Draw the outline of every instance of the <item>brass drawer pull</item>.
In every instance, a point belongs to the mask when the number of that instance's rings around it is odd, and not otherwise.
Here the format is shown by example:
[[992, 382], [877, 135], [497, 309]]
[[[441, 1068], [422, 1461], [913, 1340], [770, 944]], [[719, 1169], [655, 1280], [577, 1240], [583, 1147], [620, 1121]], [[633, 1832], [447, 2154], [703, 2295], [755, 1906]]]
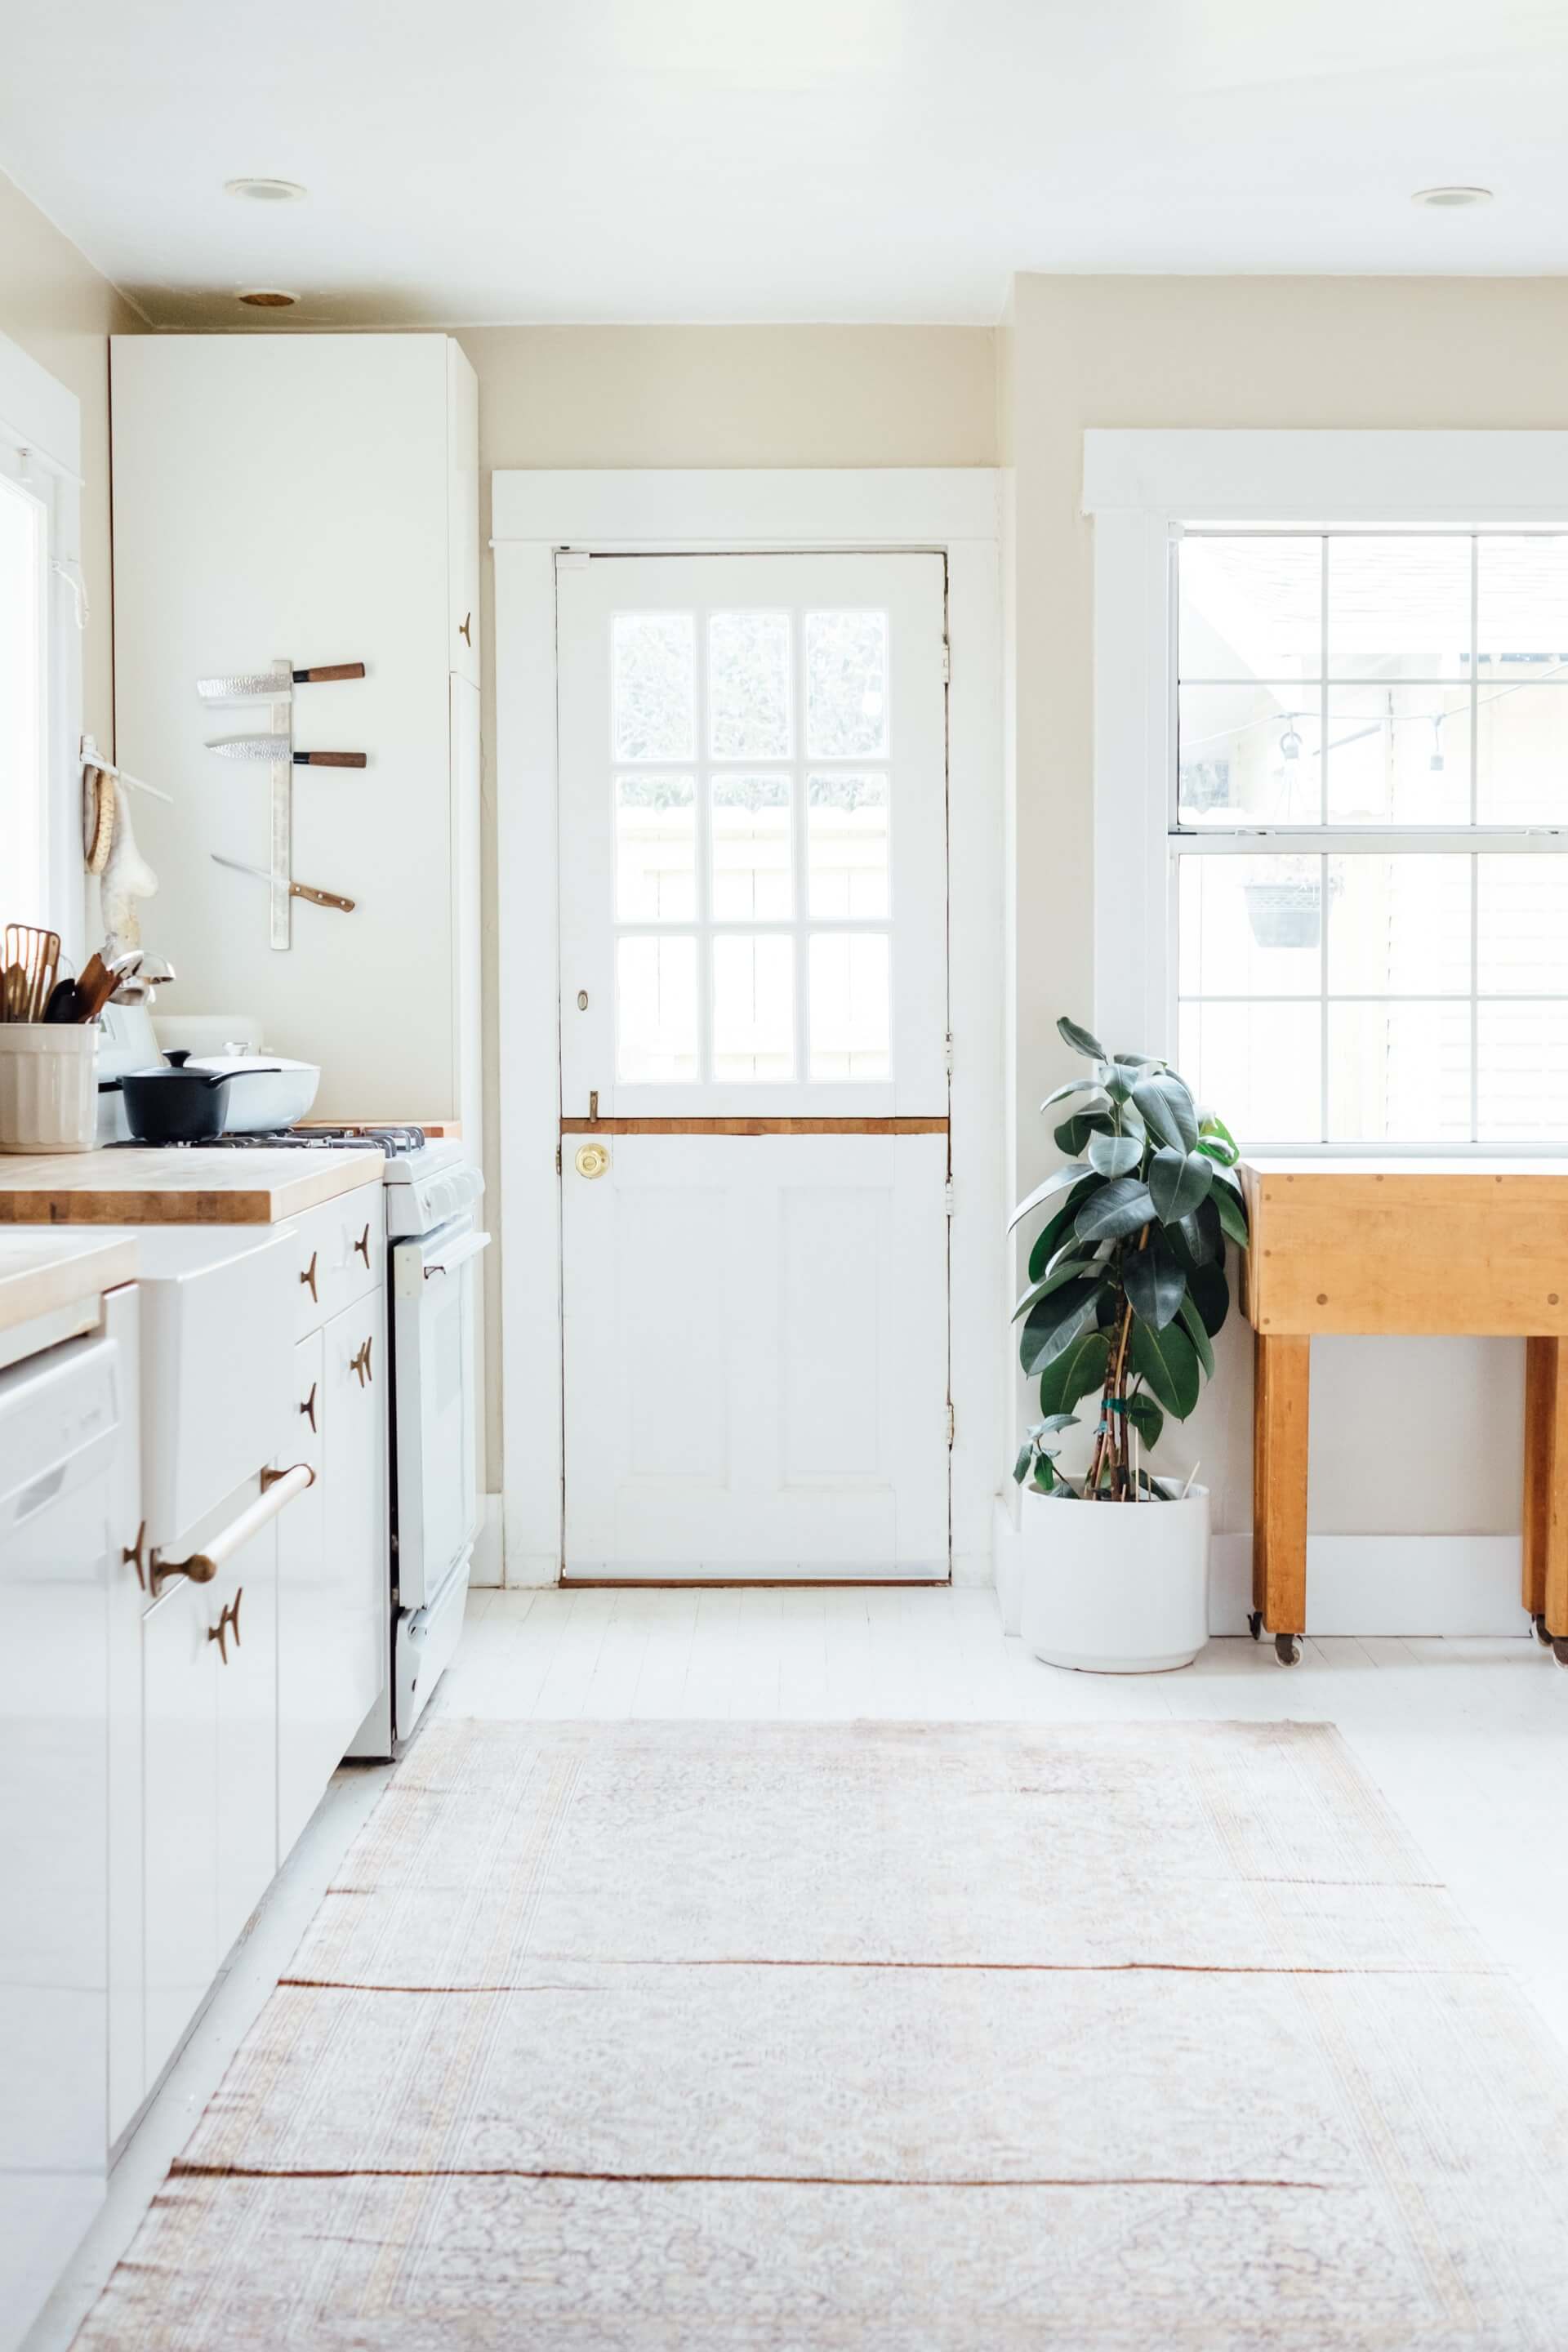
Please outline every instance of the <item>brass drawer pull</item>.
[[319, 1303], [316, 1276], [317, 1271], [318, 1253], [313, 1250], [309, 1266], [300, 1274], [300, 1280], [302, 1285], [308, 1285], [313, 1301]]
[[371, 1360], [372, 1339], [368, 1336], [361, 1347], [350, 1360], [349, 1368], [359, 1378], [362, 1387], [369, 1385], [373, 1378]]
[[459, 627], [458, 633], [471, 648], [471, 636], [470, 632], [471, 612], [466, 614], [464, 621]]
[[182, 1560], [163, 1561], [154, 1549], [151, 1560], [151, 1590], [157, 1596], [165, 1582], [181, 1577], [199, 1585], [211, 1581], [232, 1553], [247, 1542], [296, 1496], [315, 1483], [315, 1473], [310, 1465], [300, 1462], [285, 1470], [263, 1470], [260, 1475], [261, 1493], [201, 1550]]
[[361, 1237], [353, 1245], [354, 1250], [362, 1254], [367, 1271], [370, 1265], [370, 1225], [367, 1221]]
[[313, 1381], [309, 1396], [299, 1407], [300, 1413], [308, 1418], [313, 1433], [317, 1431], [316, 1411], [317, 1384]]
[[127, 1548], [122, 1548], [121, 1555], [122, 1564], [133, 1565], [137, 1576], [139, 1587], [145, 1592], [147, 1586], [142, 1556], [146, 1525], [144, 1518], [139, 1525], [133, 1545]]

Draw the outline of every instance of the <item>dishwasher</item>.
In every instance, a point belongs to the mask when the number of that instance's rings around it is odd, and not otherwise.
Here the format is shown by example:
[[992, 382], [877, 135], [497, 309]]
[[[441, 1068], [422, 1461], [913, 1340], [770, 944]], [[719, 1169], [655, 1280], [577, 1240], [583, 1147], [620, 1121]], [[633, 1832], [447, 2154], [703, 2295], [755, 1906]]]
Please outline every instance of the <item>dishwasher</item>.
[[0, 1609], [7, 1663], [0, 1685], [0, 2352], [19, 2341], [103, 2200], [106, 2175], [109, 1989], [107, 1893], [110, 1584], [126, 1374], [117, 1339], [100, 1335], [50, 1347], [0, 1372]]

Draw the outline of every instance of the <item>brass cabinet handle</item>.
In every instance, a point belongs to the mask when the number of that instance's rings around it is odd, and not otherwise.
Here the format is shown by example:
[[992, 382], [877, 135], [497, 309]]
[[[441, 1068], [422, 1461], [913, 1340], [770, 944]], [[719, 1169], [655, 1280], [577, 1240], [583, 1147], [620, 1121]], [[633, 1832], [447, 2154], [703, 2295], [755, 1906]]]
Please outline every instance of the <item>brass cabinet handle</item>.
[[317, 1384], [313, 1381], [309, 1396], [299, 1407], [300, 1413], [308, 1418], [313, 1433], [317, 1431], [316, 1408]]
[[373, 1378], [371, 1360], [372, 1339], [368, 1336], [361, 1347], [350, 1360], [349, 1370], [357, 1375], [363, 1387], [368, 1385]]
[[209, 1642], [216, 1640], [222, 1662], [226, 1665], [227, 1658], [226, 1631], [232, 1632], [237, 1650], [240, 1645], [239, 1608], [243, 1594], [243, 1587], [237, 1588], [233, 1601], [221, 1611], [216, 1625], [208, 1627], [206, 1636]]
[[370, 1226], [367, 1221], [362, 1236], [353, 1245], [354, 1250], [362, 1254], [367, 1271], [370, 1264], [370, 1251], [369, 1246]]
[[178, 1561], [162, 1561], [155, 1550], [151, 1559], [151, 1586], [155, 1596], [167, 1580], [182, 1577], [195, 1584], [210, 1582], [233, 1552], [239, 1549], [298, 1495], [315, 1483], [315, 1471], [302, 1462], [285, 1470], [263, 1470], [260, 1475], [260, 1494], [209, 1541], [205, 1549]]
[[122, 1564], [132, 1565], [135, 1568], [139, 1587], [144, 1591], [148, 1589], [142, 1556], [146, 1528], [144, 1518], [139, 1525], [133, 1545], [122, 1548], [121, 1554]]
[[300, 1272], [300, 1280], [301, 1284], [309, 1286], [312, 1300], [319, 1302], [318, 1297], [316, 1276], [318, 1253], [313, 1250], [308, 1268]]
[[466, 613], [464, 622], [460, 625], [458, 633], [471, 648], [471, 638], [470, 632], [471, 612]]
[[149, 1573], [150, 1590], [154, 1597], [160, 1595], [166, 1581], [183, 1578], [197, 1585], [210, 1582], [216, 1575], [218, 1563], [204, 1553], [195, 1553], [181, 1561], [163, 1561], [155, 1550], [152, 1556]]

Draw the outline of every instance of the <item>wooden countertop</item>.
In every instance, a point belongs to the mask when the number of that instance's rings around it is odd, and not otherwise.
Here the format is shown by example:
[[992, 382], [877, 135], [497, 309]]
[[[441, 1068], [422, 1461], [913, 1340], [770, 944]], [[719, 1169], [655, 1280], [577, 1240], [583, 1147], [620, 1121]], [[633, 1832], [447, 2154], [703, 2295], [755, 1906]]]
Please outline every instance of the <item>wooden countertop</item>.
[[136, 1276], [138, 1246], [132, 1238], [21, 1231], [0, 1234], [0, 1333], [39, 1317], [78, 1305]]
[[196, 1148], [115, 1147], [60, 1156], [0, 1155], [0, 1225], [267, 1224], [279, 1222], [343, 1193], [382, 1181], [383, 1154], [356, 1149]]

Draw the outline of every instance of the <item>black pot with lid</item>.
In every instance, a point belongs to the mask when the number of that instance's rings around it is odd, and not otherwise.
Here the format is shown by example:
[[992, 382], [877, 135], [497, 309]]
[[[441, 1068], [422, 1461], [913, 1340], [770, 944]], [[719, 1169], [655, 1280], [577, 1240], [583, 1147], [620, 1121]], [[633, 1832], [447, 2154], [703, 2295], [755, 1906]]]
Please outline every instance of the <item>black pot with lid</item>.
[[133, 1141], [150, 1145], [192, 1144], [216, 1139], [224, 1132], [227, 1113], [229, 1074], [222, 1070], [187, 1069], [188, 1051], [173, 1051], [164, 1062], [100, 1083], [100, 1094], [120, 1091], [123, 1099], [127, 1125]]

